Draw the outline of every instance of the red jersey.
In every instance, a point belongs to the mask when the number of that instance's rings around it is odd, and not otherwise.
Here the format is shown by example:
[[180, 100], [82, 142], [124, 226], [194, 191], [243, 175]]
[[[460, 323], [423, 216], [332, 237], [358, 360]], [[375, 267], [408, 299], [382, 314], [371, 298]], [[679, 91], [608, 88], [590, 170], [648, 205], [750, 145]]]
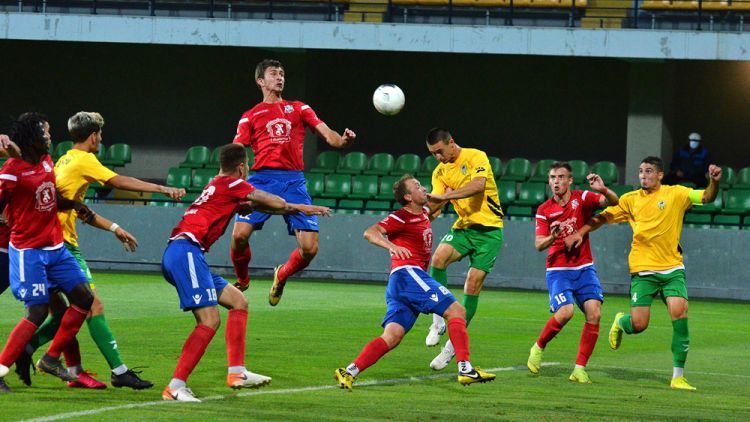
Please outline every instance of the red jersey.
[[310, 106], [298, 101], [289, 101], [284, 100], [273, 104], [262, 102], [244, 113], [238, 124], [237, 132], [233, 142], [252, 147], [255, 160], [252, 170], [256, 171], [263, 168], [304, 171], [303, 154], [303, 145], [305, 134], [305, 126], [313, 129], [322, 122], [317, 116]]
[[536, 215], [536, 236], [548, 236], [550, 232], [550, 225], [558, 220], [561, 224], [561, 231], [557, 238], [548, 249], [548, 255], [546, 264], [548, 270], [562, 270], [577, 269], [594, 264], [590, 247], [588, 235], [584, 236], [583, 241], [580, 247], [568, 252], [565, 247], [564, 238], [572, 234], [581, 227], [593, 216], [594, 212], [599, 206], [601, 194], [588, 191], [573, 190], [568, 202], [564, 207], [559, 205], [552, 197], [539, 206]]
[[432, 233], [431, 224], [429, 218], [429, 211], [425, 208], [421, 215], [414, 214], [403, 208], [392, 213], [387, 217], [378, 223], [386, 231], [389, 241], [398, 246], [408, 249], [412, 254], [411, 258], [401, 259], [394, 255], [391, 258], [391, 270], [405, 266], [416, 266], [426, 271], [428, 267], [432, 251]]
[[9, 158], [0, 170], [0, 197], [7, 203], [6, 214], [11, 231], [10, 236], [10, 242], [16, 249], [34, 249], [56, 247], [63, 243], [63, 235], [61, 225], [57, 216], [56, 181], [53, 164], [49, 155], [45, 155], [39, 163], [35, 165], [29, 163], [19, 158]]
[[256, 189], [244, 180], [229, 176], [217, 176], [207, 184], [202, 193], [185, 212], [182, 219], [170, 234], [170, 241], [182, 233], [200, 245], [203, 250], [208, 251], [212, 244], [222, 236], [241, 202], [246, 201], [247, 196]]

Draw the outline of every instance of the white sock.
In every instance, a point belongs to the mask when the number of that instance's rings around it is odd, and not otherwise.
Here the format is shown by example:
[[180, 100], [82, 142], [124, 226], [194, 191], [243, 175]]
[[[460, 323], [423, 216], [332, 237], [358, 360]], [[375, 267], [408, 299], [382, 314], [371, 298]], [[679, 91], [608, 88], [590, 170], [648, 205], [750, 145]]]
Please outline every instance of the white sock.
[[467, 373], [473, 370], [473, 368], [472, 364], [468, 361], [461, 361], [459, 362], [458, 363], [458, 367], [459, 373]]
[[71, 374], [76, 375], [80, 374], [82, 371], [83, 373], [83, 369], [81, 365], [75, 365], [77, 366], [68, 367], [67, 369]]
[[585, 366], [577, 364], [576, 363], [575, 368], [585, 368]]
[[673, 378], [675, 378], [680, 377], [684, 375], [684, 368], [674, 367], [673, 370]]
[[182, 380], [174, 378], [173, 377], [169, 384], [169, 388], [173, 390], [175, 390], [186, 387], [186, 382]]
[[360, 371], [356, 364], [352, 363], [350, 365], [346, 367], [346, 369], [353, 377], [357, 377], [359, 375]]
[[128, 371], [128, 367], [124, 364], [123, 364], [119, 366], [111, 370], [114, 375], [121, 375], [127, 372]]
[[246, 368], [243, 366], [231, 366], [229, 367], [228, 368], [228, 373], [231, 374], [238, 374], [242, 373], [246, 371]]
[[441, 326], [445, 324], [443, 317], [437, 314], [433, 314], [433, 324], [437, 327]]

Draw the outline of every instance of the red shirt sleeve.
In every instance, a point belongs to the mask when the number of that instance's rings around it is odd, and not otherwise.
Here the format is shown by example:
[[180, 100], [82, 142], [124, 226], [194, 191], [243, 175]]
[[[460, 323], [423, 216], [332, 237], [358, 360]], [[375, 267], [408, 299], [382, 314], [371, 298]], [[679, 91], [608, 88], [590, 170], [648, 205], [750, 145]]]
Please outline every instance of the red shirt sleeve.
[[300, 108], [302, 120], [305, 126], [313, 129], [320, 124], [324, 122], [319, 119], [313, 109], [308, 105], [300, 103]]
[[536, 232], [536, 236], [547, 236], [550, 234], [549, 227], [549, 222], [544, 214], [544, 211], [541, 205], [537, 210], [536, 217], [536, 224], [535, 228]]
[[250, 133], [251, 125], [248, 117], [246, 112], [242, 117], [238, 123], [236, 134], [233, 143], [237, 143], [241, 144], [246, 147], [250, 145]]
[[599, 204], [602, 194], [596, 192], [588, 191], [584, 191], [584, 205], [589, 209], [595, 210], [595, 209], [599, 208]]
[[386, 234], [391, 235], [399, 232], [403, 229], [404, 223], [401, 219], [394, 214], [390, 214], [389, 216], [382, 220], [378, 224], [386, 230]]
[[0, 169], [0, 198], [7, 199], [15, 187], [17, 182], [17, 177], [7, 165]]
[[231, 191], [236, 198], [240, 200], [245, 200], [249, 194], [257, 189], [252, 185], [246, 181], [238, 179], [239, 183], [235, 186], [231, 188]]

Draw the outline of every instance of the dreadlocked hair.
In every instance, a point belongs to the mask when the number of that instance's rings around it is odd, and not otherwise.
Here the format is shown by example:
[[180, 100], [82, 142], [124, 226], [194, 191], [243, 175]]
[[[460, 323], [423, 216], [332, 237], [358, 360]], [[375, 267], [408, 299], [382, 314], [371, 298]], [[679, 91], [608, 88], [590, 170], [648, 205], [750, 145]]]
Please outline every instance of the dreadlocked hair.
[[32, 149], [32, 145], [35, 140], [45, 142], [43, 125], [46, 120], [40, 114], [34, 113], [25, 113], [11, 124], [9, 135], [11, 139], [21, 150], [22, 155], [27, 155]]

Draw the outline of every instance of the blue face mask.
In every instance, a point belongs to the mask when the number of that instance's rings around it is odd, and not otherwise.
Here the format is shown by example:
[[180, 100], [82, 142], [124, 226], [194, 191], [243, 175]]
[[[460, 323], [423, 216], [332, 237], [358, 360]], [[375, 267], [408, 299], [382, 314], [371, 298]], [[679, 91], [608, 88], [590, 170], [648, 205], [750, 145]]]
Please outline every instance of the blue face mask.
[[689, 143], [690, 148], [693, 149], [697, 149], [700, 143], [699, 141], [690, 140]]

